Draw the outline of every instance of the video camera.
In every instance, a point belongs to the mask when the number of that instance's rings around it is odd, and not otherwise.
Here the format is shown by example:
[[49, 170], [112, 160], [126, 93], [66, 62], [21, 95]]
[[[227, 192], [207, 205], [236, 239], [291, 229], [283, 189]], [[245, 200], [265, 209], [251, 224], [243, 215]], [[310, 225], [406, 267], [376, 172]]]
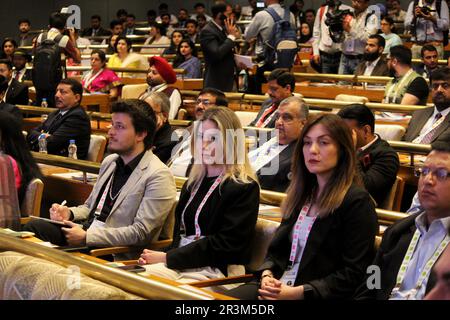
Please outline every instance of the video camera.
[[433, 10], [433, 9], [427, 6], [421, 6], [423, 7], [419, 7], [420, 11], [421, 11], [422, 15], [428, 15], [432, 12], [436, 12], [438, 10]]
[[338, 43], [342, 42], [344, 40], [344, 36], [343, 21], [347, 15], [353, 15], [352, 11], [348, 9], [344, 10], [340, 10], [341, 1], [336, 2], [333, 0], [329, 0], [325, 3], [331, 8], [335, 8], [335, 12], [327, 12], [326, 15], [325, 23], [329, 28], [330, 36], [333, 42]]

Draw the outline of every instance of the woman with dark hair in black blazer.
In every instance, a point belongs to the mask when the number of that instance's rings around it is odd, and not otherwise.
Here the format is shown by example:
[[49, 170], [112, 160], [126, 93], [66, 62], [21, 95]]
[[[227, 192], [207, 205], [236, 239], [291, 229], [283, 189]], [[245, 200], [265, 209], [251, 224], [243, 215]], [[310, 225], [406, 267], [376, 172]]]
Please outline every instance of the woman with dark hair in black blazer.
[[350, 131], [337, 115], [325, 114], [312, 119], [304, 128], [297, 144], [293, 161], [293, 179], [287, 191], [287, 197], [282, 207], [283, 219], [269, 247], [265, 262], [260, 268], [261, 274], [260, 282], [244, 285], [227, 293], [240, 298], [253, 299], [337, 299], [350, 298], [364, 277], [367, 266], [371, 263], [374, 252], [374, 241], [377, 230], [377, 218], [374, 207], [367, 191], [360, 187], [359, 177], [355, 176], [356, 168], [355, 148]]

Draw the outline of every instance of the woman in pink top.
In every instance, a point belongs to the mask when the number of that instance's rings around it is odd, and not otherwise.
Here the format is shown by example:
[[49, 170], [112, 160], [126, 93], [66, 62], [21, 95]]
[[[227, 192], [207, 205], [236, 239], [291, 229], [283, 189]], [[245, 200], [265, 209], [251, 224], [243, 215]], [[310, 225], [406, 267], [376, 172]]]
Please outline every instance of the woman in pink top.
[[119, 95], [122, 84], [120, 78], [112, 71], [106, 68], [106, 57], [104, 52], [100, 50], [94, 50], [91, 54], [91, 70], [83, 77], [82, 82], [83, 87], [85, 92], [92, 93], [109, 93], [111, 98], [116, 99]]

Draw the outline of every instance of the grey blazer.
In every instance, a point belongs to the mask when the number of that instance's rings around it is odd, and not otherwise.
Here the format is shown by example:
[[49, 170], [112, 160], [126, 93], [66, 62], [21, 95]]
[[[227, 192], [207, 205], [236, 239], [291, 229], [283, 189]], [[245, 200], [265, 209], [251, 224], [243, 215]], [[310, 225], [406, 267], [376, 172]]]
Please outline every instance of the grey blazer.
[[[432, 116], [434, 111], [434, 107], [423, 109], [414, 112], [412, 117], [409, 123], [407, 130], [403, 139], [406, 141], [410, 142], [420, 135], [420, 132], [425, 124], [427, 123], [428, 119]], [[448, 114], [445, 119], [443, 123], [438, 127], [433, 136], [431, 142], [439, 141], [450, 142], [450, 114]]]
[[[115, 246], [119, 245], [144, 246], [153, 241], [157, 240], [166, 219], [174, 204], [176, 196], [176, 188], [173, 176], [168, 168], [149, 150], [145, 154], [127, 181], [117, 199], [105, 223], [105, 227], [87, 229], [86, 246]], [[74, 215], [74, 220], [86, 220], [102, 188], [116, 167], [117, 154], [112, 154], [103, 160], [97, 181], [89, 197], [83, 205], [70, 208]]]

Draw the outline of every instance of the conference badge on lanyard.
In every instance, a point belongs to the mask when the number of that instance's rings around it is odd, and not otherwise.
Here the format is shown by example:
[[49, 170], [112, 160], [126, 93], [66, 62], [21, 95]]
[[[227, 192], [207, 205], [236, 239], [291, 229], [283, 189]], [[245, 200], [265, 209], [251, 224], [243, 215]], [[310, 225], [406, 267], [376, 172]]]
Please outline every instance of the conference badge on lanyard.
[[[186, 237], [186, 228], [184, 220], [185, 211], [196, 195], [198, 191], [200, 185], [195, 188], [191, 193], [190, 197], [182, 213], [181, 218], [182, 240], [179, 244], [185, 243], [187, 244], [192, 242], [201, 238], [201, 229], [198, 222], [200, 214], [205, 204], [211, 195], [221, 182], [223, 178], [223, 172], [216, 179], [210, 188], [201, 202], [198, 208], [197, 208], [194, 220], [195, 231], [195, 235], [193, 239], [189, 239], [189, 237]], [[186, 239], [187, 240], [183, 240], [183, 238]]]
[[290, 286], [294, 286], [294, 285], [298, 272], [300, 261], [309, 236], [309, 234], [316, 219], [316, 217], [310, 217], [310, 221], [306, 221], [308, 212], [310, 208], [310, 204], [305, 204], [302, 208], [293, 229], [291, 249], [289, 261], [288, 265], [280, 280], [283, 284]]

